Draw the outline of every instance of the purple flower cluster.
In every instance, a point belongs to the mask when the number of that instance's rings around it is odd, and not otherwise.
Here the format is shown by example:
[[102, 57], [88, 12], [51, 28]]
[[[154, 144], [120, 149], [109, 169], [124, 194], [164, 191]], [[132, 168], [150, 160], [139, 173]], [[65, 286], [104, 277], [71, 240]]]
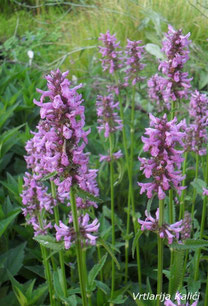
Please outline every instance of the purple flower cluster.
[[119, 108], [119, 102], [114, 102], [112, 94], [107, 96], [97, 96], [96, 107], [97, 105], [97, 111], [98, 121], [99, 127], [98, 125], [98, 130], [100, 133], [103, 129], [104, 131], [104, 135], [107, 139], [108, 138], [110, 133], [113, 133], [118, 130], [122, 130], [123, 124], [122, 126], [122, 121], [119, 116], [116, 110], [120, 109]]
[[[79, 218], [79, 222], [80, 238], [84, 244], [89, 245], [95, 245], [97, 237], [91, 234], [97, 232], [100, 224], [99, 225], [97, 217], [92, 223], [89, 223], [90, 218], [88, 214], [86, 213], [87, 214], [83, 215]], [[59, 241], [63, 238], [64, 240], [65, 248], [68, 249], [70, 248], [72, 244], [76, 242], [77, 237], [77, 233], [75, 233], [73, 226], [69, 226], [65, 225], [61, 220], [58, 225], [60, 226], [55, 225], [56, 233], [56, 240]], [[72, 217], [70, 215], [69, 219], [69, 223], [70, 225], [73, 221]]]
[[191, 237], [192, 223], [191, 214], [189, 212], [185, 211], [183, 221], [183, 231], [181, 233], [181, 239], [184, 240], [185, 240]]
[[184, 295], [181, 295], [178, 291], [175, 295], [175, 297], [176, 303], [174, 303], [169, 299], [164, 302], [164, 305], [167, 306], [197, 306], [198, 304], [198, 300], [195, 301], [191, 304], [188, 303], [190, 302], [185, 302], [185, 300], [183, 296]]
[[152, 217], [151, 214], [147, 212], [147, 209], [145, 212], [146, 217], [145, 221], [138, 219], [139, 224], [140, 223], [142, 231], [147, 230], [157, 233], [160, 237], [161, 238], [165, 238], [167, 239], [169, 244], [172, 244], [175, 239], [179, 242], [180, 242], [189, 238], [190, 238], [191, 228], [191, 220], [190, 215], [187, 211], [185, 214], [184, 219], [177, 222], [173, 224], [163, 224], [160, 228], [159, 223], [159, 208], [158, 208], [155, 215], [155, 218]]
[[119, 51], [120, 47], [120, 42], [117, 42], [117, 40], [115, 34], [113, 35], [110, 34], [108, 30], [105, 34], [102, 34], [101, 32], [99, 39], [100, 40], [102, 41], [104, 46], [103, 47], [99, 47], [99, 50], [102, 56], [102, 63], [103, 71], [109, 70], [109, 73], [112, 74], [116, 71], [122, 67], [121, 56], [122, 51]]
[[48, 188], [44, 186], [42, 182], [38, 181], [34, 176], [27, 172], [26, 171], [24, 178], [23, 190], [21, 195], [22, 197], [23, 208], [22, 210], [28, 224], [30, 224], [33, 226], [35, 235], [43, 234], [47, 233], [48, 229], [52, 228], [51, 221], [44, 220], [43, 224], [40, 227], [38, 216], [43, 210], [49, 214], [53, 214], [53, 209], [56, 204], [57, 206], [57, 201], [52, 198], [51, 194], [48, 193]]
[[[150, 114], [150, 128], [146, 128], [145, 134], [150, 137], [141, 137], [144, 144], [144, 152], [150, 152], [151, 157], [148, 159], [139, 157], [139, 161], [142, 163], [140, 168], [143, 172], [146, 178], [152, 177], [153, 181], [149, 183], [137, 183], [141, 188], [140, 194], [146, 191], [149, 199], [153, 196], [153, 192], [157, 193], [160, 200], [164, 199], [166, 195], [165, 192], [171, 188], [172, 184], [179, 194], [182, 192], [180, 191], [186, 187], [181, 187], [181, 182], [184, 178], [181, 174], [180, 168], [183, 160], [182, 155], [183, 151], [175, 149], [176, 145], [180, 144], [182, 146], [185, 133], [180, 130], [185, 127], [185, 122], [183, 121], [177, 124], [177, 119], [175, 118], [171, 121], [168, 122], [166, 114], [161, 118], [157, 118]], [[174, 170], [177, 168], [179, 170]]]
[[167, 238], [169, 244], [172, 244], [174, 239], [179, 240], [180, 234], [183, 230], [183, 220], [181, 220], [175, 223], [170, 225], [166, 224], [163, 224], [160, 228], [159, 225], [159, 207], [156, 212], [156, 216], [154, 219], [151, 215], [151, 214], [146, 211], [145, 212], [146, 217], [145, 221], [138, 219], [138, 221], [141, 225], [141, 229], [142, 231], [147, 230], [158, 233], [161, 239], [162, 238]]
[[205, 94], [201, 94], [196, 90], [191, 96], [190, 106], [189, 113], [191, 120], [191, 122], [189, 126], [187, 126], [186, 131], [186, 135], [185, 148], [187, 151], [191, 151], [195, 152], [200, 155], [205, 155], [206, 153], [206, 146], [208, 138], [207, 137], [207, 133], [206, 129], [208, 122], [208, 99]]
[[103, 161], [110, 162], [111, 160], [111, 159], [115, 160], [120, 159], [123, 155], [120, 149], [119, 151], [112, 154], [112, 158], [111, 157], [110, 155], [101, 155], [100, 153], [100, 157], [99, 161], [101, 162]]
[[[167, 81], [164, 77], [160, 76], [157, 74], [156, 74], [150, 78], [147, 83], [149, 90], [148, 88], [148, 93], [151, 100], [156, 102], [158, 111], [161, 112], [164, 110], [164, 102], [166, 100], [165, 91], [167, 83]], [[170, 105], [168, 102], [165, 106], [169, 109], [170, 109]]]
[[127, 44], [125, 54], [126, 52], [125, 65], [128, 67], [125, 71], [126, 77], [124, 78], [125, 80], [124, 86], [129, 86], [131, 81], [131, 83], [134, 87], [138, 81], [139, 82], [145, 78], [139, 75], [141, 70], [146, 66], [141, 62], [144, 52], [144, 47], [140, 45], [143, 41], [135, 41], [127, 40]]
[[[32, 175], [26, 173], [22, 196], [25, 207], [23, 211], [25, 216], [30, 215], [29, 223], [31, 223], [35, 229], [37, 221], [37, 212], [43, 209], [49, 213], [53, 213], [53, 208], [57, 203], [49, 194], [41, 179], [54, 172], [52, 179], [56, 187], [56, 199], [58, 202], [65, 203], [70, 207], [70, 187], [76, 184], [82, 189], [97, 196], [99, 192], [96, 181], [97, 171], [88, 169], [89, 153], [83, 152], [87, 143], [87, 136], [90, 131], [84, 131], [85, 120], [84, 109], [82, 97], [77, 91], [82, 85], [72, 88], [70, 81], [66, 78], [68, 71], [62, 74], [59, 70], [51, 72], [51, 75], [46, 76], [48, 91], [37, 90], [41, 93], [40, 102], [34, 100], [34, 103], [40, 107], [40, 113], [41, 119], [37, 127], [37, 132], [33, 132], [33, 138], [27, 142], [26, 146], [27, 156], [25, 157], [27, 164], [27, 168], [32, 170]], [[86, 201], [78, 197], [76, 198], [77, 206], [83, 209], [93, 205], [97, 207], [96, 203], [92, 201]], [[48, 101], [44, 102], [45, 98]]]
[[208, 189], [204, 188], [203, 189], [203, 194], [204, 196], [208, 196]]
[[191, 88], [190, 82], [193, 78], [188, 78], [188, 73], [183, 71], [184, 65], [189, 58], [189, 49], [188, 49], [190, 42], [188, 39], [190, 35], [189, 32], [186, 36], [182, 35], [182, 30], [176, 31], [170, 24], [168, 27], [168, 33], [165, 34], [166, 38], [163, 42], [163, 46], [162, 50], [165, 54], [167, 59], [160, 62], [158, 69], [161, 70], [164, 76], [162, 77], [157, 74], [150, 79], [148, 83], [149, 89], [149, 95], [152, 100], [156, 100], [158, 104], [158, 99], [162, 99], [165, 103], [164, 108], [170, 109], [170, 102], [178, 99], [187, 98], [188, 96], [190, 86]]

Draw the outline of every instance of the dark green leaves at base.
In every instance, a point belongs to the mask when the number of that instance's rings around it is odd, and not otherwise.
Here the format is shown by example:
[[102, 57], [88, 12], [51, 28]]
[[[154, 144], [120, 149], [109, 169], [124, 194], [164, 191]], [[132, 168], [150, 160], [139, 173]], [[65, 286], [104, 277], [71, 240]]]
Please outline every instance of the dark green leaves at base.
[[24, 255], [24, 251], [26, 244], [27, 243], [23, 243], [16, 247], [17, 248], [10, 249], [6, 252], [1, 255], [0, 258], [0, 263], [2, 263], [2, 265], [0, 267], [0, 282], [4, 283], [7, 279], [8, 281], [8, 274], [6, 273], [7, 269], [11, 275], [14, 276], [18, 273], [21, 268], [23, 264]]

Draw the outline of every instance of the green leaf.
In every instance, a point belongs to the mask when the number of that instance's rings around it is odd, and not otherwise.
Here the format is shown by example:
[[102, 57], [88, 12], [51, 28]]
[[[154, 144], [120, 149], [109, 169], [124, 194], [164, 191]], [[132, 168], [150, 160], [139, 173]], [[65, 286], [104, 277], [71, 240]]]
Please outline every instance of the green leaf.
[[25, 125], [26, 124], [23, 124], [19, 126], [9, 130], [9, 131], [4, 132], [1, 137], [0, 146], [0, 157], [4, 156], [10, 149], [13, 145], [17, 143], [19, 139], [19, 135], [17, 133], [19, 129]]
[[174, 295], [180, 287], [183, 277], [184, 259], [184, 251], [174, 251], [173, 254], [174, 261], [172, 265], [171, 264], [170, 275], [169, 283], [170, 285], [170, 295]]
[[[18, 273], [21, 268], [23, 264], [24, 255], [24, 251], [26, 244], [26, 242], [14, 248], [10, 249], [6, 252], [1, 255], [0, 258], [0, 262], [4, 260], [3, 267], [2, 271], [1, 269], [0, 272], [0, 282], [2, 282], [2, 283], [7, 280], [8, 280], [8, 275], [6, 272], [7, 269], [13, 277], [14, 276]], [[6, 261], [5, 259], [6, 257]]]
[[118, 270], [120, 270], [120, 265], [113, 252], [111, 248], [103, 239], [99, 237], [97, 240], [97, 242], [101, 244], [106, 250], [110, 255], [117, 266]]
[[152, 202], [154, 198], [155, 194], [154, 195], [154, 196], [148, 200], [147, 205], [147, 209], [146, 209], [148, 213], [150, 213]]
[[32, 266], [25, 266], [25, 268], [41, 277], [44, 279], [45, 279], [44, 270], [43, 265], [36, 265]]
[[206, 188], [206, 183], [202, 180], [197, 178], [196, 180], [196, 177], [192, 183], [191, 181], [191, 184], [196, 190], [198, 194], [202, 196], [203, 192], [203, 188]]
[[53, 276], [53, 280], [55, 292], [57, 296], [57, 297], [61, 299], [63, 296], [64, 298], [64, 292], [61, 285], [60, 276], [60, 272], [58, 272], [62, 269], [58, 269], [57, 271], [54, 271]]
[[19, 213], [20, 213], [21, 209], [17, 209], [17, 210], [13, 212], [10, 216], [0, 221], [0, 238], [6, 230], [9, 225], [16, 217]]
[[[13, 112], [17, 107], [19, 103], [18, 103], [14, 105], [9, 108], [0, 110], [0, 114], [1, 118], [0, 123], [0, 128], [2, 128], [2, 127], [8, 118], [13, 115]], [[14, 95], [15, 97], [17, 96], [15, 95]], [[18, 92], [17, 95], [19, 94]]]
[[39, 236], [34, 236], [36, 237], [32, 238], [40, 244], [47, 248], [51, 249], [58, 252], [59, 251], [63, 249], [64, 249], [64, 244], [63, 240], [62, 242], [57, 242], [55, 238], [53, 236], [45, 235], [37, 235]]
[[94, 284], [94, 281], [98, 274], [102, 269], [104, 265], [108, 255], [107, 252], [101, 259], [98, 264], [94, 265], [90, 272], [89, 271], [88, 280], [89, 290], [91, 290]]
[[27, 306], [28, 304], [28, 300], [26, 296], [23, 291], [23, 285], [21, 284], [17, 281], [15, 279], [9, 271], [7, 269], [7, 273], [8, 277], [12, 284], [12, 287], [17, 299], [18, 300], [20, 305], [23, 306]]
[[62, 299], [67, 302], [68, 302], [68, 305], [71, 305], [76, 306], [77, 304], [77, 300], [76, 295], [71, 295], [70, 297], [64, 298]]
[[188, 239], [186, 240], [185, 240], [183, 244], [180, 244], [174, 243], [170, 245], [170, 248], [177, 250], [190, 250], [188, 249], [195, 250], [201, 248], [207, 248], [208, 246], [208, 242], [207, 240], [199, 239], [196, 240], [192, 239]]
[[208, 83], [208, 75], [207, 71], [201, 71], [200, 73], [199, 86], [199, 90], [203, 89]]
[[124, 299], [123, 295], [118, 295], [117, 297], [109, 301], [109, 302], [113, 304], [117, 304], [121, 305], [122, 304], [126, 302], [124, 301], [126, 301], [128, 297], [125, 297]]
[[30, 303], [34, 305], [40, 305], [40, 303], [37, 303], [39, 299], [43, 297], [45, 295], [47, 295], [48, 291], [48, 285], [46, 284], [41, 284], [39, 287], [32, 292], [31, 302]]
[[152, 55], [153, 55], [158, 59], [163, 59], [164, 57], [163, 53], [161, 51], [159, 46], [155, 44], [151, 43], [149, 43], [145, 45], [145, 47], [146, 51]]
[[143, 231], [139, 230], [138, 231], [135, 236], [133, 241], [132, 248], [132, 256], [134, 259], [134, 256], [136, 245], [138, 241], [138, 240], [141, 236], [143, 233]]
[[52, 177], [53, 177], [59, 173], [56, 171], [53, 172], [47, 175], [42, 178], [41, 177], [41, 181], [45, 181], [51, 178]]
[[100, 289], [107, 295], [111, 294], [110, 293], [110, 288], [104, 283], [100, 281], [96, 280], [95, 281], [96, 287]]
[[75, 191], [77, 196], [78, 196], [85, 200], [88, 200], [99, 203], [103, 203], [103, 200], [102, 200], [97, 197], [96, 197], [92, 194], [82, 189], [76, 185], [74, 188]]

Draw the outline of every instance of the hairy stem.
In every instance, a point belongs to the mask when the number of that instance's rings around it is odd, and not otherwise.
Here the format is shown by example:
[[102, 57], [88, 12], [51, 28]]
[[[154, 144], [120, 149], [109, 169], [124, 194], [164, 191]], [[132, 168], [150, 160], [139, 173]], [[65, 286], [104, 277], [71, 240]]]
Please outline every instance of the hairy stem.
[[[184, 190], [186, 189], [182, 190], [180, 201], [180, 209], [179, 220], [183, 218], [184, 217], [185, 207], [185, 196], [186, 190]], [[185, 151], [183, 166], [182, 175], [184, 176], [186, 174], [187, 160], [188, 153], [186, 152]], [[184, 187], [186, 183], [186, 178], [184, 178], [182, 182], [182, 186]]]
[[[134, 190], [133, 189], [133, 174], [131, 169], [133, 168], [133, 161], [134, 139], [134, 124], [135, 104], [135, 89], [134, 87], [132, 100], [131, 117], [131, 140], [130, 157], [128, 151], [126, 132], [125, 129], [124, 111], [123, 110], [122, 98], [121, 95], [118, 95], [120, 111], [120, 116], [122, 120], [123, 124], [122, 134], [123, 140], [123, 144], [127, 166], [128, 175], [129, 183], [128, 204], [127, 211], [127, 221], [126, 236], [127, 238], [125, 242], [125, 282], [127, 281], [128, 277], [128, 258], [129, 240], [128, 236], [130, 231], [130, 221], [131, 203], [132, 205], [132, 216], [133, 220], [134, 232], [136, 234], [138, 227], [136, 223], [137, 223], [135, 216]], [[141, 270], [140, 259], [139, 244], [137, 243], [136, 247], [137, 267], [138, 277], [139, 289], [141, 289]], [[116, 82], [118, 85], [118, 76], [116, 76]]]
[[70, 192], [70, 199], [72, 212], [74, 229], [76, 234], [77, 239], [76, 242], [76, 251], [78, 267], [79, 278], [81, 290], [82, 300], [83, 306], [87, 306], [88, 305], [87, 302], [86, 287], [84, 271], [83, 262], [83, 256], [81, 242], [79, 226], [77, 211], [75, 195], [73, 188], [74, 187], [71, 187]]
[[[115, 218], [114, 213], [115, 215], [114, 208], [115, 210], [114, 203], [114, 177], [113, 158], [113, 136], [111, 133], [109, 137], [110, 153], [110, 181], [111, 199], [111, 215], [112, 233], [112, 245], [114, 248], [115, 244]], [[115, 287], [115, 264], [112, 258], [112, 271], [111, 290], [111, 298], [113, 298]]]
[[[63, 252], [61, 249], [59, 252], [59, 260], [61, 268], [62, 275], [63, 289], [64, 293], [64, 297], [67, 297], [67, 285], [66, 276], [64, 260]], [[58, 226], [59, 224], [59, 219], [60, 219], [59, 215], [59, 211], [58, 206], [55, 206], [54, 209], [55, 222]], [[56, 188], [54, 183], [51, 179], [51, 188], [52, 196], [55, 200], [56, 196]]]
[[[55, 304], [54, 296], [53, 292], [54, 292], [53, 288], [52, 277], [49, 262], [47, 258], [48, 257], [47, 253], [47, 249], [44, 246], [40, 245], [42, 257], [43, 258], [43, 262], [45, 271], [45, 275], [48, 285], [50, 301], [50, 305], [54, 306]], [[41, 228], [43, 228], [43, 224], [41, 215], [39, 214], [38, 218], [39, 222]]]
[[[203, 202], [202, 215], [201, 220], [200, 235], [200, 239], [202, 239], [204, 234], [205, 221], [206, 217], [207, 198], [207, 196], [204, 196]], [[196, 252], [196, 266], [194, 274], [194, 280], [197, 281], [199, 277], [199, 266], [201, 251], [201, 249], [198, 249]], [[205, 181], [207, 185], [208, 183], [208, 151], [207, 154], [207, 159], [205, 175]]]
[[[163, 242], [162, 238], [159, 237], [159, 234], [158, 237], [158, 262], [157, 287], [157, 294], [161, 295], [160, 294], [162, 293], [163, 277], [163, 272], [162, 274], [163, 266]], [[163, 224], [164, 214], [164, 200], [159, 200], [159, 222], [158, 224], [160, 228]], [[157, 306], [160, 306], [161, 304], [160, 299], [157, 299]]]
[[[192, 208], [191, 213], [192, 221], [194, 216], [194, 211], [196, 198], [197, 192], [195, 187], [194, 190], [193, 197]], [[195, 178], [196, 179], [198, 178], [199, 162], [199, 156], [196, 152], [195, 156], [196, 160]]]

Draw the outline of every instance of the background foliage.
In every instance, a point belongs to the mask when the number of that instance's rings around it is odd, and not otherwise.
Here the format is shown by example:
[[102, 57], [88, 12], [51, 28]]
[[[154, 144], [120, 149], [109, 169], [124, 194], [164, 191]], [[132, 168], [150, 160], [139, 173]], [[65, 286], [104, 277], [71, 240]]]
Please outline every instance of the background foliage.
[[[207, 41], [208, 11], [205, 1], [168, 0], [136, 1], [138, 0], [75, 1], [29, 0], [31, 1], [2, 0], [0, 4], [0, 115], [0, 203], [0, 305], [18, 305], [18, 300], [21, 305], [39, 305], [43, 304], [47, 294], [47, 287], [43, 284], [44, 272], [41, 263], [41, 256], [37, 242], [32, 239], [33, 235], [32, 230], [28, 227], [24, 227], [24, 219], [21, 213], [21, 200], [22, 176], [26, 170], [23, 156], [25, 152], [24, 147], [25, 143], [30, 137], [30, 130], [35, 128], [39, 116], [38, 110], [33, 103], [33, 99], [40, 97], [35, 88], [45, 88], [46, 82], [42, 77], [50, 70], [58, 67], [62, 70], [69, 70], [72, 81], [85, 83], [82, 92], [85, 102], [87, 124], [91, 126], [92, 132], [89, 138], [88, 149], [91, 153], [91, 162], [94, 167], [99, 167], [98, 154], [106, 151], [104, 142], [96, 133], [96, 116], [95, 103], [96, 95], [102, 93], [102, 87], [107, 82], [101, 70], [99, 58], [97, 50], [99, 33], [109, 29], [112, 33], [116, 32], [121, 45], [125, 44], [126, 38], [143, 40], [147, 51], [145, 74], [148, 79], [157, 68], [157, 60], [162, 56], [160, 51], [162, 35], [167, 29], [167, 24], [171, 24], [177, 29], [182, 27], [184, 33], [191, 32], [191, 59], [188, 65], [188, 70], [194, 78], [192, 83], [194, 87], [206, 92], [208, 88], [208, 64]], [[117, 226], [121, 230], [127, 204], [127, 194], [126, 169], [124, 165], [118, 164], [118, 172], [116, 192]], [[109, 235], [109, 205], [108, 172], [105, 164], [99, 177], [99, 184], [104, 202], [99, 209], [101, 216], [101, 237], [107, 240]], [[144, 84], [141, 92], [136, 96], [137, 118], [136, 140], [140, 139], [148, 122], [148, 114], [152, 109], [152, 105], [148, 101]], [[151, 249], [154, 255], [155, 244], [145, 236], [142, 236], [142, 265], [147, 277], [147, 286], [151, 291], [149, 278], [153, 284], [156, 279], [156, 272], [152, 269], [156, 260], [156, 255], [149, 256]], [[140, 197], [136, 183], [139, 179], [139, 166], [135, 166], [134, 171], [137, 211], [143, 212], [146, 204], [144, 195]], [[204, 272], [201, 271], [201, 282], [189, 282], [190, 290], [195, 291], [205, 286], [206, 258], [204, 264]], [[118, 304], [125, 303], [131, 304], [132, 300], [123, 298], [123, 294], [128, 292], [128, 287], [121, 287], [118, 297]], [[123, 261], [122, 238], [117, 236], [117, 256], [121, 265]], [[188, 182], [193, 181], [194, 177], [193, 165], [189, 163]], [[136, 278], [134, 268], [136, 260], [132, 257], [130, 268], [132, 279]], [[35, 55], [31, 66], [29, 65], [28, 50], [32, 50]], [[140, 145], [135, 147], [135, 161], [141, 149]], [[106, 279], [110, 271], [110, 263], [104, 271]], [[118, 271], [117, 283], [123, 275]], [[91, 256], [87, 266], [92, 267]], [[196, 220], [195, 229], [200, 228]], [[131, 287], [131, 293], [134, 287], [134, 282]]]

